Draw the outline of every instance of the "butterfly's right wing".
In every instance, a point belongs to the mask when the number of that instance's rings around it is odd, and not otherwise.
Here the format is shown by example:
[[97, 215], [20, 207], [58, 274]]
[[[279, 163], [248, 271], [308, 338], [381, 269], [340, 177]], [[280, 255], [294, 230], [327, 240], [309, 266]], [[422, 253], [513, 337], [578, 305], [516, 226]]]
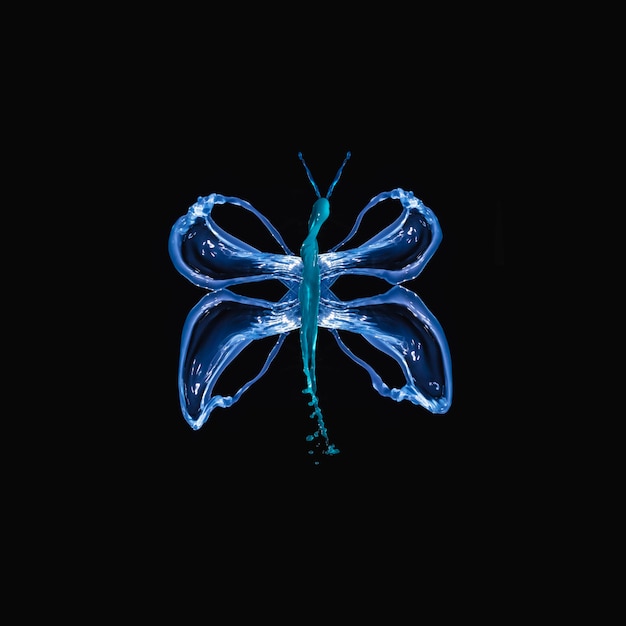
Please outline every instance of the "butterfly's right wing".
[[[180, 402], [185, 419], [194, 430], [199, 429], [207, 420], [215, 407], [226, 408], [234, 404], [251, 385], [261, 378], [278, 352], [288, 333], [299, 327], [300, 313], [297, 299], [284, 299], [277, 303], [238, 295], [225, 288], [205, 295], [190, 312], [184, 325], [181, 346], [178, 379]], [[277, 335], [277, 341], [269, 353], [260, 372], [231, 395], [214, 394], [215, 385], [228, 366], [254, 341]]]

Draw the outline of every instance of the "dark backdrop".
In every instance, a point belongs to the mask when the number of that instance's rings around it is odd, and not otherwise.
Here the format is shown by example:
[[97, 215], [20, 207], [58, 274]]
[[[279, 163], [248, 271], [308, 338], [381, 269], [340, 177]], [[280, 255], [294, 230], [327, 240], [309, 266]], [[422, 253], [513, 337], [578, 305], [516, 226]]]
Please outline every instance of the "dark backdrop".
[[[33, 474], [40, 510], [28, 515], [29, 535], [46, 535], [59, 554], [49, 561], [57, 572], [70, 542], [90, 567], [104, 573], [99, 554], [115, 560], [114, 581], [128, 571], [128, 596], [136, 598], [146, 571], [162, 582], [163, 595], [146, 583], [147, 602], [159, 610], [173, 579], [184, 586], [185, 596], [200, 593], [204, 614], [212, 615], [216, 578], [246, 601], [250, 587], [267, 581], [280, 551], [282, 578], [300, 577], [323, 565], [295, 604], [303, 614], [319, 599], [327, 618], [327, 590], [341, 596], [348, 610], [369, 605], [390, 572], [393, 591], [380, 597], [386, 613], [402, 595], [412, 616], [419, 610], [426, 580], [446, 594], [440, 606], [468, 606], [449, 593], [454, 573], [461, 584], [478, 579], [480, 614], [511, 586], [509, 574], [518, 576], [520, 593], [508, 610], [528, 605], [527, 596], [543, 597], [527, 580], [544, 572], [544, 589], [554, 589], [542, 548], [561, 532], [554, 522], [546, 529], [546, 513], [557, 506], [561, 485], [576, 487], [555, 451], [563, 449], [553, 403], [537, 401], [539, 390], [553, 394], [553, 379], [515, 365], [521, 354], [534, 366], [546, 365], [539, 339], [515, 343], [517, 329], [543, 309], [539, 289], [518, 290], [511, 268], [533, 257], [549, 210], [539, 214], [541, 170], [552, 179], [560, 133], [576, 138], [567, 106], [551, 103], [549, 86], [557, 85], [569, 51], [550, 44], [559, 53], [547, 66], [533, 30], [519, 25], [519, 11], [505, 17], [467, 8], [484, 28], [467, 25], [457, 6], [438, 25], [402, 11], [373, 10], [369, 25], [351, 12], [303, 11], [290, 23], [259, 4], [258, 38], [249, 38], [238, 28], [246, 9], [232, 21], [203, 11], [176, 30], [167, 7], [162, 28], [145, 18], [133, 25], [123, 16], [97, 40], [93, 27], [77, 29], [96, 44], [98, 56], [85, 60], [84, 46], [68, 46], [67, 63], [53, 64], [24, 110], [54, 130], [53, 140], [27, 146], [37, 173], [55, 162], [54, 183], [35, 199], [28, 192], [13, 223], [37, 264], [30, 277], [38, 288], [51, 249], [65, 252], [61, 274], [75, 299], [66, 301], [56, 288], [34, 312], [47, 317], [56, 346], [47, 352], [26, 350], [25, 377], [38, 381], [41, 354], [52, 362], [54, 392], [63, 398], [56, 411], [41, 411], [38, 390], [24, 399], [37, 408], [22, 421], [35, 425], [44, 455], [25, 439], [33, 458], [20, 454], [10, 479]], [[438, 217], [444, 234], [440, 246], [412, 287], [442, 324], [450, 346], [454, 383], [453, 403], [447, 415], [432, 415], [420, 407], [379, 397], [365, 372], [341, 352], [322, 329], [317, 352], [319, 397], [331, 440], [342, 452], [314, 466], [305, 439], [311, 428], [297, 335], [291, 335], [267, 373], [231, 409], [216, 410], [201, 430], [194, 431], [185, 423], [178, 404], [177, 372], [181, 332], [187, 314], [204, 293], [176, 272], [167, 253], [170, 228], [197, 198], [215, 192], [245, 198], [272, 221], [294, 251], [300, 246], [315, 196], [297, 155], [302, 150], [320, 188], [326, 190], [348, 149], [353, 153], [331, 199], [331, 216], [319, 235], [321, 250], [344, 238], [360, 210], [376, 194], [398, 187], [413, 191]], [[73, 568], [86, 583], [105, 592], [93, 609], [110, 604], [112, 584], [95, 585], [83, 566]], [[268, 594], [271, 604], [290, 608], [280, 579]], [[67, 66], [74, 67], [67, 92], [53, 80]], [[520, 235], [525, 251], [516, 258], [509, 245], [512, 232]], [[36, 238], [22, 228], [36, 207]], [[360, 576], [369, 586], [356, 586], [354, 603], [346, 585]], [[78, 338], [76, 354], [67, 354], [68, 337]], [[171, 555], [189, 557], [185, 566], [172, 565]], [[516, 564], [537, 557], [529, 569]], [[545, 21], [531, 13], [533, 27]], [[578, 78], [579, 62], [568, 70]], [[190, 562], [201, 568], [189, 575]]]
[[[505, 225], [518, 204], [500, 148], [506, 140], [458, 120], [435, 123], [426, 116], [390, 107], [377, 111], [345, 111], [336, 118], [326, 116], [293, 122], [253, 115], [220, 117], [207, 108], [205, 124], [199, 124], [200, 110], [158, 140], [154, 155], [147, 151], [151, 170], [150, 217], [151, 280], [146, 295], [146, 321], [151, 336], [142, 410], [134, 435], [145, 443], [147, 479], [160, 475], [165, 482], [193, 480], [201, 492], [204, 485], [243, 479], [254, 481], [268, 473], [274, 480], [318, 480], [321, 476], [350, 477], [356, 487], [366, 488], [370, 478], [429, 490], [444, 481], [447, 487], [501, 481], [518, 447], [510, 403], [506, 398], [505, 288], [507, 267]], [[368, 374], [340, 351], [327, 331], [320, 329], [317, 354], [319, 398], [331, 440], [342, 452], [313, 464], [305, 437], [311, 430], [297, 332], [290, 336], [267, 373], [231, 409], [216, 409], [201, 430], [195, 432], [185, 423], [178, 405], [177, 370], [181, 331], [187, 313], [204, 293], [175, 271], [166, 247], [171, 226], [199, 196], [215, 192], [247, 199], [275, 225], [293, 251], [299, 250], [315, 195], [297, 155], [301, 150], [323, 194], [349, 149], [353, 153], [331, 198], [331, 215], [319, 235], [321, 252], [345, 237], [358, 213], [375, 194], [398, 187], [413, 191], [437, 215], [444, 233], [441, 245], [420, 276], [409, 284], [441, 322], [451, 349], [454, 384], [453, 405], [446, 415], [434, 415], [405, 401], [400, 403], [380, 397], [371, 385]], [[342, 296], [363, 295], [371, 287], [345, 281]], [[259, 234], [251, 229], [247, 240], [255, 243]], [[259, 297], [270, 283], [255, 286]], [[246, 364], [236, 363], [228, 368], [235, 373]]]

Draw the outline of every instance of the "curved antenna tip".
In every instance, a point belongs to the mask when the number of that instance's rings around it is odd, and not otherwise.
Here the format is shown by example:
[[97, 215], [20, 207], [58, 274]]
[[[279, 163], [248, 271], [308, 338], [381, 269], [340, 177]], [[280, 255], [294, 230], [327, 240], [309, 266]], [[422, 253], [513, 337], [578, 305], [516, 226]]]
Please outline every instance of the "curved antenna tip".
[[327, 200], [331, 195], [333, 190], [340, 177], [344, 167], [349, 159], [351, 155], [351, 151], [348, 151], [333, 181], [330, 186], [326, 195]]

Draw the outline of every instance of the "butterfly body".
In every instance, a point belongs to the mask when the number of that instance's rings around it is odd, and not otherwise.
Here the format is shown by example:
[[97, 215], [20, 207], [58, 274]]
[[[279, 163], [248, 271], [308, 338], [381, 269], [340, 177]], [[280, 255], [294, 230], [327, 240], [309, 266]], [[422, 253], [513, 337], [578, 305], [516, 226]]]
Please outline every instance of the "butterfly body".
[[300, 343], [303, 362], [303, 369], [306, 379], [307, 385], [303, 392], [311, 396], [310, 404], [313, 408], [312, 418], [317, 420], [318, 428], [313, 435], [308, 435], [308, 440], [315, 442], [315, 438], [321, 436], [325, 442], [324, 452], [329, 455], [338, 453], [337, 448], [329, 442], [327, 433], [317, 395], [316, 364], [316, 349], [318, 332], [321, 285], [321, 277], [319, 263], [319, 249], [317, 239], [322, 224], [326, 221], [330, 214], [330, 204], [328, 198], [322, 196], [314, 203], [308, 223], [308, 233], [300, 249], [300, 254], [302, 261], [302, 275], [298, 295], [301, 311]]

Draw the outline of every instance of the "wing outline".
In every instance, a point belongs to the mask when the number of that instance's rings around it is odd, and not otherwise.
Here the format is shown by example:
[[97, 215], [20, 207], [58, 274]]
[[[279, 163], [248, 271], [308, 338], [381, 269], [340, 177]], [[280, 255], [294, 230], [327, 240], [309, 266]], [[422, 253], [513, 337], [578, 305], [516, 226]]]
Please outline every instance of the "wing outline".
[[[320, 308], [320, 326], [329, 330], [342, 351], [369, 373], [373, 387], [382, 396], [398, 401], [407, 400], [436, 414], [447, 412], [451, 405], [453, 388], [451, 360], [449, 346], [441, 324], [416, 293], [397, 284], [381, 295], [347, 301], [323, 299]], [[373, 367], [349, 348], [341, 338], [339, 331], [347, 331], [361, 335], [370, 345], [391, 357], [399, 365], [406, 383], [400, 388], [387, 385]]]
[[[391, 284], [399, 284], [415, 278], [419, 275], [437, 249], [442, 239], [442, 231], [435, 213], [411, 192], [397, 188], [387, 192], [383, 192], [372, 198], [359, 214], [351, 231], [342, 241], [327, 252], [319, 255], [319, 260], [322, 281], [329, 287], [340, 275], [354, 274], [369, 275], [381, 278]], [[384, 200], [399, 200], [402, 208], [400, 215], [389, 225], [360, 246], [342, 251], [339, 251], [357, 232], [366, 213]]]
[[[178, 374], [179, 399], [185, 419], [194, 430], [198, 430], [208, 419], [215, 408], [228, 408], [238, 401], [243, 393], [263, 376], [278, 353], [287, 335], [300, 326], [299, 305], [296, 299], [284, 299], [278, 303], [234, 294], [226, 288], [207, 293], [190, 311], [183, 326]], [[267, 357], [259, 373], [228, 397], [212, 393], [215, 385], [226, 369], [246, 347], [256, 340], [277, 335], [277, 340]]]
[[[168, 244], [169, 254], [176, 269], [194, 285], [207, 289], [218, 289], [238, 284], [268, 280], [281, 280], [290, 290], [302, 272], [302, 260], [289, 249], [278, 231], [271, 222], [249, 203], [239, 198], [215, 193], [199, 198], [175, 223], [171, 229]], [[212, 213], [214, 206], [223, 204], [229, 204], [241, 207], [256, 216], [286, 254], [262, 252], [221, 228], [213, 218]]]

